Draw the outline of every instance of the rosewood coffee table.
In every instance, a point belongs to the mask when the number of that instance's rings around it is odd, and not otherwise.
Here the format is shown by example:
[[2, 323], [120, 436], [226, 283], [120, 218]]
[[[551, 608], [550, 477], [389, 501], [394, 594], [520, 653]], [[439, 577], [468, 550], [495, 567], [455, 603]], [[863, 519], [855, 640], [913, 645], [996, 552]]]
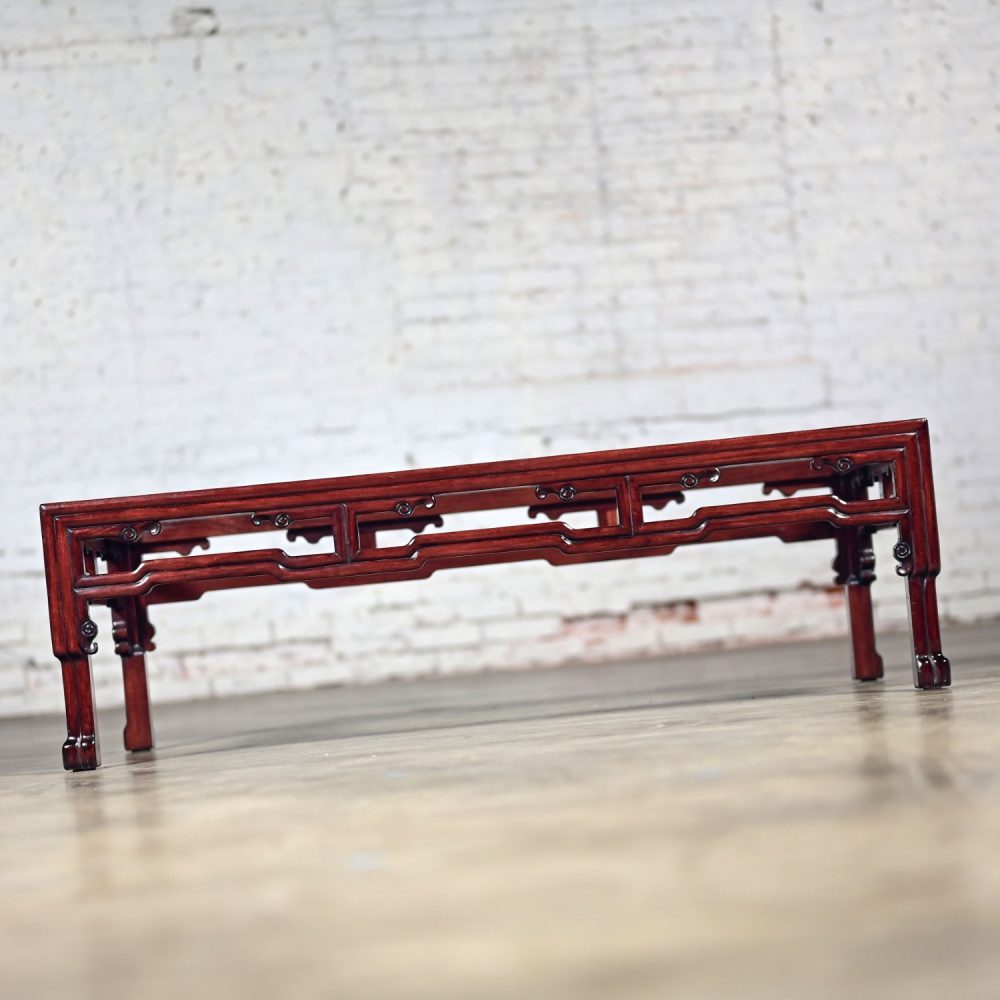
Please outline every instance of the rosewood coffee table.
[[[126, 717], [124, 747], [135, 752], [153, 747], [144, 654], [153, 649], [149, 605], [199, 599], [206, 591], [299, 582], [315, 589], [426, 577], [443, 568], [538, 559], [560, 564], [668, 554], [679, 546], [772, 535], [786, 542], [834, 539], [836, 582], [846, 586], [855, 679], [869, 681], [882, 677], [884, 667], [875, 646], [870, 589], [874, 576], [873, 532], [887, 528], [897, 529], [896, 572], [906, 578], [914, 653], [914, 682], [919, 689], [949, 686], [951, 666], [941, 650], [935, 584], [940, 562], [927, 421], [911, 420], [690, 443], [297, 482], [46, 504], [40, 508], [53, 651], [62, 665], [68, 735], [62, 747], [64, 767], [74, 770], [95, 769], [100, 763], [90, 659], [99, 632], [90, 607], [103, 604], [111, 610], [111, 633], [123, 665]], [[510, 509], [508, 526], [448, 530], [458, 514]], [[752, 484], [779, 496], [750, 502], [712, 504], [712, 489]], [[289, 541], [332, 542], [332, 551], [299, 555], [265, 544], [264, 534], [280, 529]], [[244, 552], [211, 552], [211, 539], [247, 535]], [[654, 520], [653, 511], [690, 500], [696, 508], [687, 517]], [[594, 527], [572, 527], [562, 519], [582, 511], [594, 514]], [[407, 536], [402, 542], [386, 537], [402, 528]]]

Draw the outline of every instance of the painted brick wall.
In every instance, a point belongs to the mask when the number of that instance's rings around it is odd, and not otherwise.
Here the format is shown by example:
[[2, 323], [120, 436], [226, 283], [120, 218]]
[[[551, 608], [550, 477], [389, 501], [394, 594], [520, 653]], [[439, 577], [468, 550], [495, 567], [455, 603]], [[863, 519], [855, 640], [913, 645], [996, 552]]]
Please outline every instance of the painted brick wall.
[[[0, 307], [4, 502], [0, 545], [0, 713], [57, 708], [61, 682], [48, 643], [36, 510], [39, 501], [341, 474], [924, 415], [932, 421], [944, 545], [943, 610], [955, 620], [1000, 613], [998, 404], [1000, 377], [1000, 108], [1000, 9], [992, 2], [648, 0], [379, 0], [219, 0], [209, 14], [146, 0], [13, 0], [0, 7]], [[291, 587], [219, 595], [156, 611], [161, 650], [151, 658], [153, 697], [172, 698], [423, 673], [607, 659], [713, 644], [843, 632], [842, 600], [828, 589], [830, 548], [765, 541], [692, 550], [664, 559], [559, 569], [537, 564], [455, 572], [425, 582], [319, 593]], [[898, 625], [905, 612], [882, 539], [881, 622]], [[100, 702], [119, 700], [118, 669], [105, 644], [96, 662]]]

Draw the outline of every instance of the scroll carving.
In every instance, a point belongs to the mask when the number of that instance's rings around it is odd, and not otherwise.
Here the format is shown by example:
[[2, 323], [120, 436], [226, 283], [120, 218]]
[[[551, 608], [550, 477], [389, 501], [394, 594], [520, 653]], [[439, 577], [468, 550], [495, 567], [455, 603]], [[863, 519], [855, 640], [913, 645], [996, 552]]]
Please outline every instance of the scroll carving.
[[537, 486], [534, 492], [539, 499], [545, 499], [551, 495], [555, 495], [560, 499], [567, 502], [572, 501], [577, 495], [577, 488], [571, 484], [565, 484], [557, 488], [545, 485], [541, 485]]
[[897, 561], [896, 574], [902, 576], [909, 576], [912, 572], [912, 558], [913, 552], [911, 544], [903, 538], [893, 547], [893, 557]]
[[273, 524], [275, 528], [283, 529], [289, 527], [292, 522], [292, 516], [286, 512], [279, 512], [274, 514], [262, 514], [254, 513], [251, 517], [251, 521], [254, 526], [260, 526], [269, 522]]
[[145, 527], [129, 524], [122, 527], [120, 531], [120, 537], [123, 542], [130, 544], [137, 542], [143, 534], [147, 534], [151, 536], [156, 536], [160, 534], [162, 526], [160, 521], [152, 521]]
[[99, 631], [97, 624], [91, 618], [86, 618], [80, 623], [79, 632], [81, 639], [81, 647], [83, 652], [88, 655], [93, 655], [97, 653], [98, 649], [98, 644], [94, 641]]
[[824, 457], [818, 457], [813, 459], [811, 463], [811, 468], [816, 471], [822, 471], [828, 468], [840, 474], [845, 474], [854, 468], [854, 460], [848, 456], [841, 456], [836, 458]]
[[692, 489], [698, 486], [704, 480], [711, 484], [718, 482], [721, 477], [721, 471], [717, 466], [709, 469], [698, 472], [687, 472], [681, 475], [678, 481], [683, 488], [688, 489]]
[[436, 503], [436, 497], [430, 495], [429, 497], [412, 500], [405, 499], [398, 502], [394, 505], [395, 512], [402, 517], [410, 517], [418, 507], [423, 507], [429, 510], [434, 508]]

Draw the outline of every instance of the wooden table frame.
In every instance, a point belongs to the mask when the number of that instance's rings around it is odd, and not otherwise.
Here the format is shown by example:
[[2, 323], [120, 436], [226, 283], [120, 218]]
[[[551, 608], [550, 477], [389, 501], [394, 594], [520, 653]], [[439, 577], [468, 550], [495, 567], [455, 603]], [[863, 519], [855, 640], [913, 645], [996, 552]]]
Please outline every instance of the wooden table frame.
[[[99, 628], [89, 615], [92, 604], [110, 607], [115, 650], [122, 660], [126, 705], [125, 747], [133, 752], [153, 747], [144, 654], [153, 649], [149, 604], [193, 600], [210, 590], [295, 582], [318, 588], [427, 577], [438, 569], [535, 559], [560, 564], [668, 554], [680, 545], [767, 536], [790, 542], [834, 538], [836, 582], [846, 586], [855, 679], [876, 680], [884, 669], [875, 645], [870, 588], [874, 575], [873, 532], [896, 527], [896, 572], [906, 578], [913, 641], [915, 686], [936, 689], [950, 685], [950, 664], [941, 651], [935, 584], [940, 562], [927, 421], [913, 420], [633, 449], [296, 482], [42, 505], [41, 520], [53, 651], [62, 665], [68, 736], [62, 747], [64, 767], [75, 771], [97, 768], [100, 762], [90, 659]], [[290, 540], [332, 541], [333, 552], [291, 556], [281, 548], [252, 548], [248, 551], [194, 553], [221, 537], [279, 530]], [[716, 487], [757, 484], [778, 497], [747, 502], [700, 506], [688, 516], [656, 521], [644, 514]], [[528, 517], [507, 526], [425, 532], [464, 512], [518, 509]], [[561, 520], [583, 510], [596, 514], [594, 527], [575, 528]], [[404, 528], [413, 534], [402, 544], [379, 545], [379, 534]]]

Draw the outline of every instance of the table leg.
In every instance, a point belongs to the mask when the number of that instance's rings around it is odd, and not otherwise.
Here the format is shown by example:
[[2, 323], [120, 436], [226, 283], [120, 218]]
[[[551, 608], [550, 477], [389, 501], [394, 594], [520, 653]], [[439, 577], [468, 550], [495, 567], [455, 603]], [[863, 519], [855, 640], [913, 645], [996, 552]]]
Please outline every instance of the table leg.
[[909, 612], [913, 642], [914, 666], [914, 685], [922, 689], [933, 689], [951, 686], [951, 663], [941, 650], [941, 641], [936, 592], [936, 576], [929, 574], [914, 574], [907, 580]]
[[61, 655], [67, 726], [67, 737], [62, 746], [63, 767], [75, 771], [96, 769], [100, 764], [100, 752], [94, 707], [93, 681], [90, 658], [85, 654]]
[[113, 635], [116, 641], [115, 651], [121, 657], [125, 698], [126, 723], [123, 734], [125, 748], [130, 751], [150, 750], [154, 744], [151, 722], [145, 658], [145, 650], [153, 648], [151, 640], [153, 630], [148, 620], [145, 607], [136, 599], [126, 599], [112, 603]]
[[913, 645], [915, 687], [933, 690], [951, 685], [951, 664], [942, 652], [935, 579], [941, 571], [941, 561], [931, 463], [929, 434], [925, 424], [917, 434], [917, 450], [904, 465], [900, 481], [904, 486], [912, 513], [899, 524], [899, 539], [892, 552], [898, 563], [897, 573], [907, 578], [908, 605]]
[[875, 557], [872, 545], [872, 531], [864, 528], [846, 528], [837, 537], [837, 555], [834, 565], [837, 574], [836, 582], [845, 586], [853, 661], [853, 677], [861, 681], [882, 679], [884, 672], [883, 661], [876, 648], [871, 595], [871, 586], [875, 579]]

